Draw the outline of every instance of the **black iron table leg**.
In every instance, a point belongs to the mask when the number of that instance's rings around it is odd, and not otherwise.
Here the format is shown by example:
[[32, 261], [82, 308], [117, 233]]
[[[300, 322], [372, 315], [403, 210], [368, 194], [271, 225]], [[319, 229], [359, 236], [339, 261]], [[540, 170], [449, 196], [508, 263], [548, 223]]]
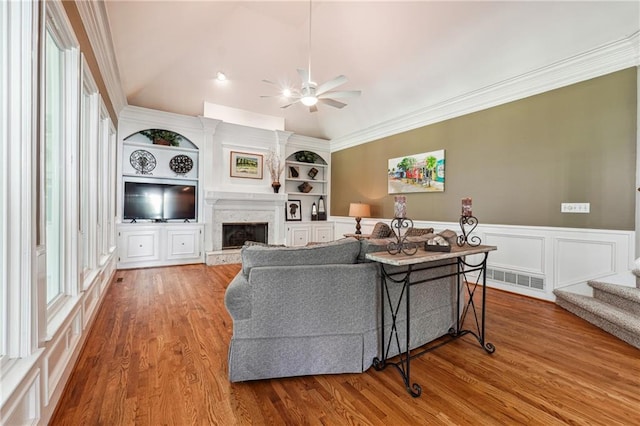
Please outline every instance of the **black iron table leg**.
[[[397, 327], [397, 318], [404, 295], [406, 314], [408, 319], [410, 316], [410, 280], [412, 268], [410, 265], [403, 278], [399, 279], [395, 279], [385, 270], [384, 265], [380, 265], [381, 269], [381, 347], [381, 354], [382, 358], [375, 357], [373, 361], [374, 368], [379, 371], [385, 369], [387, 365], [392, 365], [398, 370], [402, 377], [407, 391], [414, 397], [420, 396], [422, 390], [420, 385], [416, 383], [411, 384], [410, 379], [410, 364], [411, 360], [410, 349], [410, 321], [406, 321], [406, 329], [404, 350], [403, 351]], [[388, 284], [388, 280], [397, 283], [402, 283], [402, 290], [395, 304], [391, 298]], [[388, 339], [385, 339], [385, 306], [388, 305], [390, 310], [392, 319], [391, 328]], [[399, 360], [395, 362], [387, 362], [389, 358], [388, 356], [391, 345], [395, 339]]]
[[[455, 330], [450, 330], [450, 334], [456, 338], [469, 334], [473, 335], [487, 353], [491, 353], [495, 352], [495, 347], [492, 343], [486, 342], [485, 335], [486, 301], [486, 265], [488, 253], [484, 253], [483, 260], [477, 264], [469, 264], [464, 257], [458, 258], [458, 276], [457, 299], [457, 326]], [[478, 286], [482, 287], [482, 299], [480, 313], [480, 320], [478, 317], [474, 297]], [[463, 329], [466, 318], [471, 311], [475, 324], [475, 331], [470, 329]], [[461, 315], [459, 311], [462, 287], [467, 291], [468, 299]], [[473, 272], [479, 272], [477, 277], [474, 281], [467, 275]]]

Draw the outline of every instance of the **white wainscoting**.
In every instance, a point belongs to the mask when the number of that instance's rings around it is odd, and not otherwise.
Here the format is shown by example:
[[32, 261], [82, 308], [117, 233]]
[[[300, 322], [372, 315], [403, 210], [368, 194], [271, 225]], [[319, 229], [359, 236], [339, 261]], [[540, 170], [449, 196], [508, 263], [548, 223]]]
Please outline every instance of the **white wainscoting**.
[[43, 344], [41, 349], [29, 357], [18, 360], [2, 381], [3, 391], [14, 390], [7, 395], [0, 392], [4, 403], [0, 410], [0, 424], [14, 425], [45, 424], [50, 420], [78, 357], [81, 349], [115, 273], [116, 256], [114, 251], [109, 256], [99, 272], [77, 297], [75, 302]]
[[[489, 253], [487, 281], [489, 286], [545, 300], [555, 301], [553, 290], [582, 284], [589, 280], [623, 273], [633, 269], [635, 232], [630, 231], [570, 228], [540, 227], [484, 224], [480, 223], [473, 233], [482, 239], [483, 244], [497, 246], [499, 250]], [[344, 234], [355, 232], [355, 219], [347, 217], [331, 217], [335, 224], [335, 238], [342, 238]], [[460, 234], [460, 228], [458, 222], [440, 222], [414, 221], [414, 227], [433, 227], [437, 232], [446, 229], [452, 229]], [[362, 219], [362, 234], [369, 233], [379, 220], [389, 224], [392, 219]]]

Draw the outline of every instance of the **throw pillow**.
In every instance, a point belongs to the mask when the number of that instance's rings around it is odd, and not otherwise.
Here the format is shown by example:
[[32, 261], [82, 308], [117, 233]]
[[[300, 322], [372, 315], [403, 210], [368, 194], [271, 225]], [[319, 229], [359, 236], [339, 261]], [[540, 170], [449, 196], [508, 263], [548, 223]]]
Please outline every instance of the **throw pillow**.
[[382, 222], [378, 222], [374, 227], [371, 233], [371, 237], [369, 238], [375, 239], [382, 238], [386, 238], [390, 236], [392, 232], [391, 228], [387, 224]]

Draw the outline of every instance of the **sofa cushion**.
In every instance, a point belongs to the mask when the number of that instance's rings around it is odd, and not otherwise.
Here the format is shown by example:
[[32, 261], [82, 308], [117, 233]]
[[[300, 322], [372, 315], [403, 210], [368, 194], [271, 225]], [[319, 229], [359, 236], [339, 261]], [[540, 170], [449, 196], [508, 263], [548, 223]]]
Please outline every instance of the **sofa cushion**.
[[263, 266], [288, 266], [334, 264], [352, 264], [356, 263], [360, 249], [360, 242], [354, 238], [346, 238], [331, 242], [316, 245], [300, 247], [270, 247], [255, 245], [249, 246], [245, 246], [241, 249], [242, 265], [242, 270], [245, 275], [249, 274], [251, 268]]

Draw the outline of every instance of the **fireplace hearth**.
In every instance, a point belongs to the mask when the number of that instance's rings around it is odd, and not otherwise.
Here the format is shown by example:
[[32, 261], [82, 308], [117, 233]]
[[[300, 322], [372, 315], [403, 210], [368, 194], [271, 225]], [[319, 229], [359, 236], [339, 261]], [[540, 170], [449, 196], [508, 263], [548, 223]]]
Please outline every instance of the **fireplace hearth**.
[[255, 222], [251, 223], [222, 223], [222, 250], [241, 248], [246, 241], [254, 241], [264, 243], [268, 243], [268, 223], [262, 222]]

